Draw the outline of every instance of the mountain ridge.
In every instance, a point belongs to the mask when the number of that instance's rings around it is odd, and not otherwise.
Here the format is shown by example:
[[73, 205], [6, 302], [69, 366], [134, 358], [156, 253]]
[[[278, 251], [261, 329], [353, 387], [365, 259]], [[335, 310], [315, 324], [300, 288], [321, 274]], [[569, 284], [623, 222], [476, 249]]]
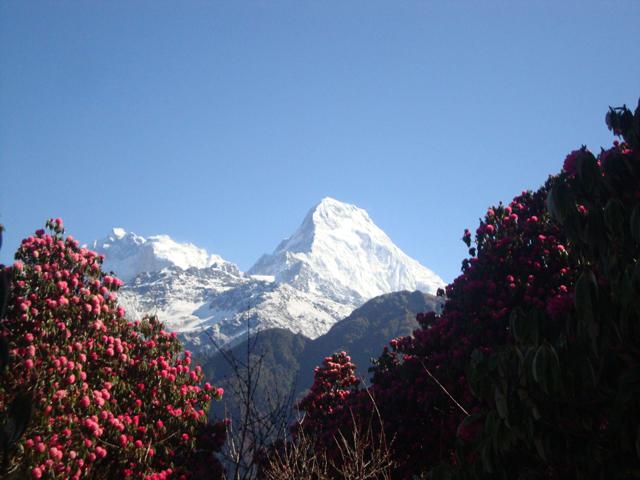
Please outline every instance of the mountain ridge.
[[405, 254], [371, 219], [366, 211], [326, 196], [308, 212], [300, 226], [291, 236], [279, 243], [271, 254], [263, 255], [245, 274], [234, 264], [193, 244], [176, 242], [167, 235], [156, 235], [145, 238], [117, 227], [102, 240], [93, 242], [93, 248], [105, 256], [104, 269], [113, 271], [126, 282], [119, 296], [130, 317], [138, 318], [146, 314], [157, 314], [170, 330], [180, 333], [187, 347], [196, 350], [211, 349], [211, 339], [222, 345], [235, 342], [248, 325], [254, 329], [283, 328], [313, 339], [328, 331], [332, 325], [375, 296], [399, 290], [419, 290], [432, 294], [445, 283], [436, 274]]
[[132, 232], [126, 232], [122, 227], [114, 227], [109, 235], [101, 239], [92, 242], [91, 248], [101, 254], [105, 255], [105, 267], [114, 271], [125, 282], [133, 280], [136, 276], [142, 273], [158, 271], [166, 267], [175, 266], [185, 270], [193, 267], [198, 268], [207, 268], [215, 265], [233, 270], [239, 270], [237, 266], [225, 260], [218, 255], [209, 253], [204, 249], [189, 243], [176, 242], [168, 235], [153, 235], [145, 238]]

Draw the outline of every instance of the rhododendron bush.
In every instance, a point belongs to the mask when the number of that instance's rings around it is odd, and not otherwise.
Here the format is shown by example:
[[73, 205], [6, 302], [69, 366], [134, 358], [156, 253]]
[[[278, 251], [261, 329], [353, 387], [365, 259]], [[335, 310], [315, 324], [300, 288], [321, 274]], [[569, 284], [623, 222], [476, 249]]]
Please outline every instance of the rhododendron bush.
[[28, 391], [33, 403], [31, 422], [8, 460], [8, 470], [22, 471], [33, 478], [191, 478], [202, 468], [213, 478], [220, 475], [220, 467], [213, 455], [224, 441], [224, 424], [207, 424], [207, 411], [211, 399], [220, 397], [222, 392], [202, 380], [201, 367], [192, 365], [190, 352], [183, 352], [175, 334], [164, 331], [158, 320], [152, 317], [133, 323], [125, 319], [123, 309], [117, 304], [117, 291], [123, 282], [101, 270], [102, 257], [78, 244], [71, 236], [65, 237], [61, 219], [48, 221], [49, 234], [42, 229], [23, 241], [16, 254], [16, 262], [9, 268], [11, 287], [7, 316], [0, 322], [0, 334], [7, 340], [10, 352], [9, 367], [2, 375], [0, 386], [0, 411], [4, 411], [18, 392]]
[[301, 427], [314, 438], [318, 449], [329, 451], [335, 447], [336, 434], [352, 426], [352, 418], [365, 417], [378, 410], [391, 445], [397, 479], [427, 472], [437, 478], [640, 478], [640, 266], [636, 266], [640, 251], [640, 108], [633, 113], [624, 108], [609, 111], [607, 125], [624, 140], [595, 156], [584, 147], [568, 154], [560, 174], [550, 178], [540, 190], [524, 192], [507, 205], [500, 204], [488, 209], [474, 236], [467, 230], [462, 238], [469, 248], [469, 258], [463, 261], [462, 274], [447, 288], [444, 312], [418, 315], [419, 328], [410, 336], [393, 340], [374, 366], [371, 387], [343, 389], [340, 385], [342, 376], [324, 374], [327, 366], [316, 373], [315, 384], [299, 407], [306, 413]]
[[318, 440], [325, 444], [330, 444], [333, 440], [335, 434], [340, 427], [352, 426], [352, 419], [349, 409], [353, 409], [353, 406], [344, 400], [354, 398], [360, 390], [361, 381], [355, 375], [356, 367], [346, 352], [343, 351], [324, 358], [322, 365], [315, 368], [314, 382], [309, 392], [297, 406], [302, 411], [306, 413], [304, 421], [295, 427], [305, 428], [307, 433], [320, 435]]
[[456, 473], [460, 476], [488, 474], [493, 478], [640, 478], [640, 264], [640, 104], [634, 114], [625, 107], [611, 110], [607, 116], [608, 127], [623, 139], [596, 156], [584, 147], [567, 155], [562, 172], [547, 196], [548, 213], [567, 236], [567, 252], [575, 280], [569, 286], [571, 302], [561, 307], [544, 311], [522, 304], [512, 312], [510, 328], [513, 339], [490, 356], [475, 355], [470, 363], [471, 382], [478, 397], [484, 400], [482, 415], [484, 425], [476, 440], [463, 446], [466, 461]]

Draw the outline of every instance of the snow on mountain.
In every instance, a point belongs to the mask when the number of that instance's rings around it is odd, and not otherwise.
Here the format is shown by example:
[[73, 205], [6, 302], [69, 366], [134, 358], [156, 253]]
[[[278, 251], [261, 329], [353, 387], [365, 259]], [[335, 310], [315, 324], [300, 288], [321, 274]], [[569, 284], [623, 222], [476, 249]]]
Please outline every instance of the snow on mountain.
[[113, 271], [126, 282], [120, 293], [120, 300], [131, 318], [138, 318], [145, 314], [156, 314], [171, 330], [179, 332], [189, 348], [206, 349], [212, 346], [210, 338], [220, 345], [235, 342], [246, 332], [247, 324], [258, 330], [279, 327], [314, 338], [326, 333], [332, 325], [371, 298], [389, 292], [403, 290], [419, 290], [432, 293], [445, 284], [437, 275], [403, 253], [361, 208], [326, 197], [308, 213], [299, 229], [290, 237], [282, 242], [271, 255], [263, 255], [247, 273], [241, 272], [235, 265], [194, 245], [176, 242], [164, 234], [145, 238], [116, 227], [105, 239], [93, 243], [92, 248], [105, 255], [104, 269]]
[[216, 266], [223, 269], [237, 270], [236, 266], [227, 262], [217, 255], [208, 254], [205, 250], [188, 243], [178, 243], [166, 235], [158, 235], [145, 238], [134, 233], [127, 233], [123, 228], [113, 228], [111, 234], [101, 240], [92, 242], [92, 249], [105, 256], [104, 269], [115, 271], [123, 281], [129, 282], [139, 274], [146, 272], [156, 272], [167, 267], [174, 266], [184, 270], [192, 267], [201, 268]]
[[394, 291], [405, 290], [418, 290], [434, 294], [445, 283], [436, 274], [402, 252], [380, 228], [375, 225], [364, 209], [326, 197], [309, 212], [299, 228], [291, 237], [281, 242], [272, 254], [261, 257], [247, 273], [274, 276], [277, 282], [290, 284], [301, 290], [325, 296], [338, 302], [359, 305], [376, 296]]
[[155, 272], [139, 274], [120, 291], [119, 299], [131, 319], [139, 318], [146, 314], [154, 314], [164, 321], [169, 330], [179, 332], [192, 348], [199, 349], [209, 344], [209, 336], [221, 345], [231, 342], [245, 333], [248, 321], [253, 329], [262, 329], [280, 327], [315, 338], [328, 330], [337, 320], [351, 313], [352, 307], [299, 290], [287, 284], [278, 284], [272, 280], [227, 272], [216, 267], [183, 269], [173, 266]]
[[[154, 272], [145, 272], [138, 275], [121, 290], [119, 296], [120, 303], [124, 306], [128, 316], [132, 318], [139, 318], [146, 314], [156, 314], [166, 325], [169, 330], [180, 332], [187, 332], [206, 328], [224, 319], [224, 313], [220, 309], [216, 312], [208, 308], [213, 299], [224, 292], [238, 287], [249, 280], [237, 270], [233, 271], [225, 270], [216, 267], [183, 269], [174, 265]], [[236, 314], [236, 309], [231, 314]]]
[[296, 333], [300, 333], [310, 338], [315, 338], [327, 332], [336, 321], [346, 316], [352, 311], [352, 307], [307, 292], [301, 291], [287, 284], [252, 279], [216, 296], [210, 303], [202, 308], [198, 313], [210, 319], [206, 328], [182, 333], [182, 338], [186, 345], [193, 350], [202, 350], [211, 349], [210, 337], [218, 344], [232, 344], [243, 338], [246, 334], [248, 324], [253, 332], [273, 328], [283, 328]]

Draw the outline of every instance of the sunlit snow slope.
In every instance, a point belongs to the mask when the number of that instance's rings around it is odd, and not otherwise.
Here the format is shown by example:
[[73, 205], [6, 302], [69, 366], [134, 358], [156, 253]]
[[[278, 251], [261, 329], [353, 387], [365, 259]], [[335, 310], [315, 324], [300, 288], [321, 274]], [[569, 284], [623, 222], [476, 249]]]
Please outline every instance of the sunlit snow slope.
[[382, 230], [375, 225], [365, 210], [330, 198], [325, 198], [309, 212], [298, 230], [290, 237], [282, 242], [271, 255], [265, 255], [249, 270], [249, 274], [272, 275], [277, 282], [290, 284], [301, 290], [322, 295], [342, 303], [359, 305], [376, 296], [393, 291], [406, 290], [420, 290], [427, 293], [435, 294], [437, 289], [443, 285], [442, 279], [400, 250]]

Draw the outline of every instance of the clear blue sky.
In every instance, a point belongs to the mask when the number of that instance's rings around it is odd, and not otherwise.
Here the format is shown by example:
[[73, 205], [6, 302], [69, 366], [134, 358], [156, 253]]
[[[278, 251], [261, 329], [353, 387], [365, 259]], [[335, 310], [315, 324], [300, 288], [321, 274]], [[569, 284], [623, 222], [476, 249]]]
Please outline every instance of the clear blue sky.
[[640, 2], [420, 1], [243, 1], [225, 2], [127, 1], [91, 2], [2, 0], [0, 8], [0, 218], [7, 228], [1, 260], [7, 262], [20, 239], [41, 226], [48, 216], [63, 216], [70, 233], [85, 242], [102, 237], [115, 225], [143, 235], [162, 233], [207, 248], [246, 269], [298, 226], [306, 212], [325, 195], [363, 207], [404, 251], [450, 281], [457, 275], [466, 250], [459, 240], [465, 227], [474, 227], [489, 205], [541, 184], [549, 174], [558, 171], [567, 152], [584, 143], [596, 150], [612, 141], [603, 121], [608, 106], [636, 103], [640, 94], [639, 22]]

